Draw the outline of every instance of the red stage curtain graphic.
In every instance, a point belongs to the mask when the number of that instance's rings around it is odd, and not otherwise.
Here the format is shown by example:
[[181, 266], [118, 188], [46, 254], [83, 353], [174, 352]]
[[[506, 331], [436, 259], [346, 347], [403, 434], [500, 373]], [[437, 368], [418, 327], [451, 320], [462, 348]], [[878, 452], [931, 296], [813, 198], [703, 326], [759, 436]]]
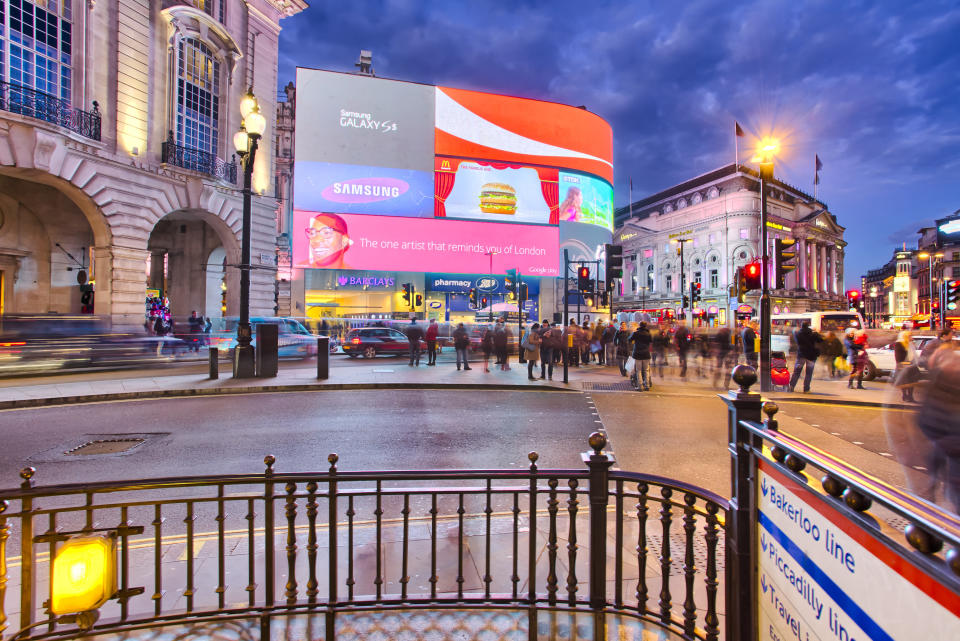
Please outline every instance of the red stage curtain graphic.
[[441, 172], [435, 172], [435, 217], [446, 217], [445, 200], [451, 192], [455, 181], [455, 174], [451, 172]]
[[551, 181], [545, 180], [541, 178], [541, 190], [545, 200], [550, 209], [549, 225], [559, 225], [559, 186], [557, 180]]

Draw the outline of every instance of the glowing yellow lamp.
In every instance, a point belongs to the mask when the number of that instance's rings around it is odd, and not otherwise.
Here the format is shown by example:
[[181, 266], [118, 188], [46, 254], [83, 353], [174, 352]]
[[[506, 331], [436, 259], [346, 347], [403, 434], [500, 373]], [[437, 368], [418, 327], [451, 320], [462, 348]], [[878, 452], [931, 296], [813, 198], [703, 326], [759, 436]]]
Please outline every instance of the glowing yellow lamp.
[[107, 601], [116, 591], [116, 543], [113, 538], [103, 537], [86, 537], [68, 540], [57, 552], [53, 562], [51, 611], [56, 615], [73, 614], [97, 609]]

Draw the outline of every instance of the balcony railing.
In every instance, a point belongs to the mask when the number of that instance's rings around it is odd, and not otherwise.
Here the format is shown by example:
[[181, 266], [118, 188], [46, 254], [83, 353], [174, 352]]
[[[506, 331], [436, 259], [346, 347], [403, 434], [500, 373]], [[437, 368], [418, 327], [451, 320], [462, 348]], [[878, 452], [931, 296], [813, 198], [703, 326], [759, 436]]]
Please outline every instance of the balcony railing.
[[101, 141], [101, 117], [97, 102], [93, 101], [93, 110], [88, 112], [72, 107], [69, 102], [31, 88], [0, 81], [0, 110], [42, 120], [68, 129], [83, 136], [97, 141]]
[[228, 162], [211, 153], [182, 146], [176, 143], [173, 136], [173, 132], [169, 132], [167, 140], [162, 143], [161, 160], [167, 164], [202, 173], [233, 184], [237, 184], [238, 169], [235, 159]]

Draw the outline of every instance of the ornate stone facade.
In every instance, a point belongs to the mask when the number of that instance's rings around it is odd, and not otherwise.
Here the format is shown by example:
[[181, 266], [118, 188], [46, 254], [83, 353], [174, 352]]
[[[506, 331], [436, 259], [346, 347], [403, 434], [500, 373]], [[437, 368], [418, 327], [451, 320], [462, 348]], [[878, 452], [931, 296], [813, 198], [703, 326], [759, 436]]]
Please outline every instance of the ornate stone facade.
[[[616, 211], [614, 241], [624, 247], [624, 273], [622, 295], [615, 297], [616, 310], [654, 309], [678, 309], [691, 281], [702, 283], [700, 308], [709, 313], [714, 324], [726, 324], [740, 303], [729, 293], [736, 269], [760, 257], [760, 203], [759, 182], [756, 172], [744, 166], [735, 167], [731, 164], [643, 199]], [[772, 290], [774, 312], [837, 309], [844, 307], [843, 281], [844, 229], [823, 203], [787, 184], [774, 179], [768, 187], [768, 238], [771, 258], [776, 237], [797, 239], [797, 269], [786, 277], [785, 288]], [[759, 291], [748, 295], [746, 303], [756, 308]], [[679, 245], [683, 245], [683, 276], [681, 280]]]
[[[274, 116], [276, 108], [276, 70], [280, 19], [307, 8], [302, 0], [280, 2], [264, 0], [207, 2], [127, 0], [96, 3], [74, 0], [59, 20], [72, 31], [70, 81], [63, 86], [60, 100], [6, 77], [0, 109], [0, 257], [4, 313], [79, 312], [81, 296], [75, 273], [83, 268], [95, 282], [94, 313], [122, 324], [142, 324], [146, 287], [159, 285], [170, 297], [173, 314], [185, 317], [194, 308], [209, 316], [220, 300], [206, 289], [227, 287], [226, 314], [236, 314], [238, 301], [240, 249], [242, 207], [241, 178], [233, 158], [232, 135], [240, 126], [239, 100], [252, 86], [268, 123], [254, 172], [252, 263], [251, 313], [273, 313], [275, 272]], [[58, 112], [37, 108], [56, 101]], [[31, 106], [25, 109], [22, 96], [30, 96]], [[81, 120], [98, 128], [76, 126]], [[200, 150], [189, 142], [202, 141]]]

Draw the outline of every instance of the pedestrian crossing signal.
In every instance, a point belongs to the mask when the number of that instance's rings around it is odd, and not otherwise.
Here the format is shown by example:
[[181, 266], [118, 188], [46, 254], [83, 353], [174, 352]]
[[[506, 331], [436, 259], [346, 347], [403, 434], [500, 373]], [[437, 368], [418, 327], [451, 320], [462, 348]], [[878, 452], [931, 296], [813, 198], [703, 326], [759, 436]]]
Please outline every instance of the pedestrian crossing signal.
[[748, 264], [743, 267], [744, 283], [744, 292], [748, 291], [761, 289], [761, 277], [762, 269], [759, 261], [755, 261]]
[[582, 292], [591, 292], [593, 288], [592, 285], [592, 281], [590, 278], [590, 274], [589, 267], [585, 266], [580, 266], [578, 269], [578, 290]]
[[481, 306], [481, 308], [486, 308], [488, 305], [488, 299], [485, 295], [483, 298], [482, 296], [480, 300]]

